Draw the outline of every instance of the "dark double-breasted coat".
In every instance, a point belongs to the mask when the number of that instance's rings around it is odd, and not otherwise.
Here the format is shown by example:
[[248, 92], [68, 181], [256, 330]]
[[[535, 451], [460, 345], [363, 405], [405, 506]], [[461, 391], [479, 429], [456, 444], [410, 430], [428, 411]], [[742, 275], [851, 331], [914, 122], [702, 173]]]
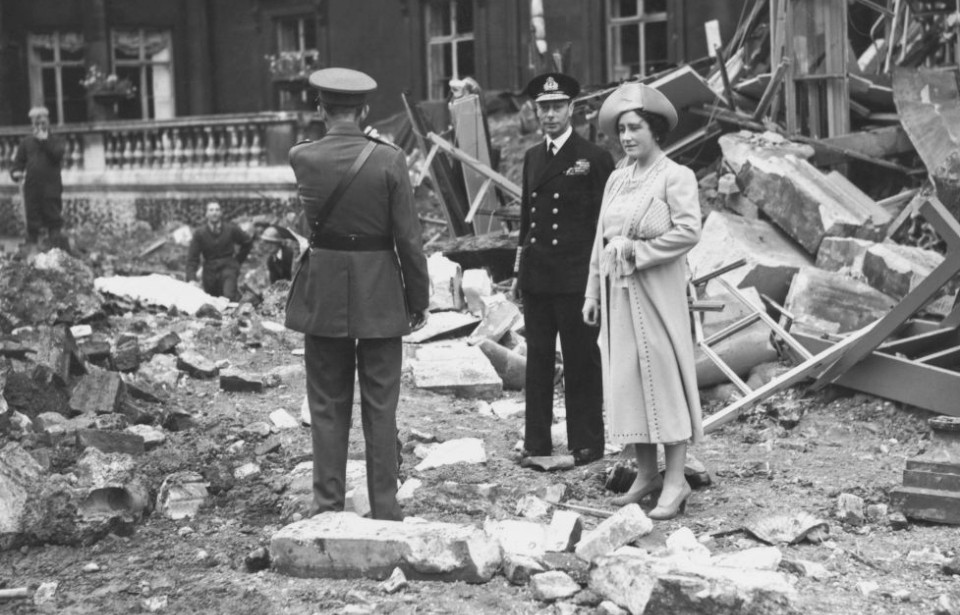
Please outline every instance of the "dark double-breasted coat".
[[[402, 356], [401, 336], [410, 331], [410, 314], [428, 308], [429, 276], [404, 153], [392, 145], [379, 142], [336, 205], [318, 237], [319, 247], [310, 247], [294, 274], [294, 284], [305, 284], [309, 301], [304, 314], [287, 314], [288, 327], [293, 321], [305, 336], [305, 359], [314, 461], [314, 513], [344, 510], [345, 478], [355, 374], [360, 382], [362, 423], [366, 447], [367, 482], [372, 518], [395, 520], [403, 518], [396, 497], [398, 468], [396, 434], [396, 413], [399, 397]], [[304, 217], [312, 225], [320, 209], [370, 141], [355, 123], [334, 122], [322, 140], [295, 145], [290, 152], [290, 161], [297, 180]], [[386, 239], [387, 246], [374, 245], [372, 249], [351, 249], [363, 243], [343, 245], [342, 238]], [[324, 241], [324, 237], [338, 238], [342, 241]]]
[[582, 309], [592, 247], [606, 181], [615, 166], [611, 154], [581, 137], [574, 131], [552, 159], [548, 156], [545, 142], [535, 146], [525, 154], [522, 185], [520, 242], [521, 250], [517, 284], [522, 292], [527, 344], [525, 449], [532, 454], [549, 454], [552, 448], [551, 437], [556, 340], [559, 335], [563, 356], [568, 445], [574, 451], [585, 449], [602, 450], [604, 445], [600, 356], [597, 344], [597, 329], [583, 324]]

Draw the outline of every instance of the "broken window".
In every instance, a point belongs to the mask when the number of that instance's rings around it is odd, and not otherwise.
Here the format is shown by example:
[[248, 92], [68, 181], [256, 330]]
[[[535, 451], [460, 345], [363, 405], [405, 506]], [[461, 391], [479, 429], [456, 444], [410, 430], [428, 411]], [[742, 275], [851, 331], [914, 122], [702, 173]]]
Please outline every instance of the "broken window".
[[275, 55], [269, 57], [271, 74], [277, 86], [279, 109], [310, 109], [315, 102], [305, 84], [310, 73], [320, 68], [318, 44], [319, 38], [317, 17], [311, 13], [298, 15], [278, 17], [274, 21]]
[[607, 0], [608, 30], [608, 56], [607, 61], [610, 78], [616, 80], [622, 80], [654, 73], [666, 67], [668, 63], [667, 0]]
[[117, 116], [122, 119], [167, 119], [175, 116], [175, 106], [173, 76], [172, 41], [170, 31], [142, 29], [112, 31], [111, 44], [114, 73], [120, 79], [128, 79], [136, 89], [136, 96], [117, 101]]
[[425, 29], [427, 33], [427, 60], [429, 97], [433, 99], [443, 99], [449, 94], [449, 80], [454, 79], [461, 79], [475, 75], [474, 16], [473, 0], [441, 0], [427, 4], [425, 14]]
[[82, 33], [54, 31], [50, 33], [28, 35], [30, 89], [31, 105], [44, 105], [49, 109], [51, 123], [58, 124], [86, 121], [86, 92], [81, 83], [85, 75], [84, 39]]

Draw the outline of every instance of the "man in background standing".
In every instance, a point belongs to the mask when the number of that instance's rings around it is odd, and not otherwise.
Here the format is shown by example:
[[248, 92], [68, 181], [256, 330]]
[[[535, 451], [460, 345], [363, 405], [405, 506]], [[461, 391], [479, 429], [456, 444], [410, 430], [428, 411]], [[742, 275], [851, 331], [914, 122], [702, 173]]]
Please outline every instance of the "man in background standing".
[[63, 226], [61, 164], [64, 156], [65, 146], [63, 139], [50, 133], [49, 109], [41, 106], [31, 108], [28, 114], [32, 125], [32, 134], [23, 138], [16, 151], [11, 171], [11, 178], [17, 182], [23, 181], [23, 195], [26, 224], [26, 241], [29, 246], [37, 244], [41, 230], [46, 228], [49, 242], [52, 247], [68, 248], [60, 232]]
[[[189, 246], [185, 273], [187, 282], [195, 281], [202, 256], [203, 261], [202, 288], [208, 294], [215, 297], [222, 296], [232, 301], [238, 301], [240, 297], [238, 286], [238, 279], [241, 265], [246, 259], [253, 245], [253, 239], [234, 223], [223, 221], [220, 203], [213, 201], [206, 205], [206, 223], [195, 230]], [[234, 250], [235, 244], [239, 248]]]

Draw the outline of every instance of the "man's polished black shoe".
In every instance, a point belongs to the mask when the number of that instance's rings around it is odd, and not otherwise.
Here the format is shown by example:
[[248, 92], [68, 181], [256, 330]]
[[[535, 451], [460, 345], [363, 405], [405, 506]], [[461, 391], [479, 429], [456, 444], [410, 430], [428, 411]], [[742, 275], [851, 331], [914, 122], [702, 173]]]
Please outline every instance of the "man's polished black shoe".
[[603, 449], [589, 448], [574, 450], [572, 454], [573, 454], [575, 465], [580, 466], [588, 464], [603, 458]]

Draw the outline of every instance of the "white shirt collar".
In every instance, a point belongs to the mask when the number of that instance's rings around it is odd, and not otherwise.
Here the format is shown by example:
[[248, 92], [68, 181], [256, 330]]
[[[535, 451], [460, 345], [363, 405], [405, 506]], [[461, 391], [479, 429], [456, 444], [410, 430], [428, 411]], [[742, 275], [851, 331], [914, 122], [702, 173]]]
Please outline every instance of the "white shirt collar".
[[556, 139], [552, 139], [548, 136], [545, 137], [546, 143], [548, 150], [551, 143], [555, 144], [555, 152], [559, 152], [572, 133], [572, 126], [568, 126], [567, 130], [558, 137]]

